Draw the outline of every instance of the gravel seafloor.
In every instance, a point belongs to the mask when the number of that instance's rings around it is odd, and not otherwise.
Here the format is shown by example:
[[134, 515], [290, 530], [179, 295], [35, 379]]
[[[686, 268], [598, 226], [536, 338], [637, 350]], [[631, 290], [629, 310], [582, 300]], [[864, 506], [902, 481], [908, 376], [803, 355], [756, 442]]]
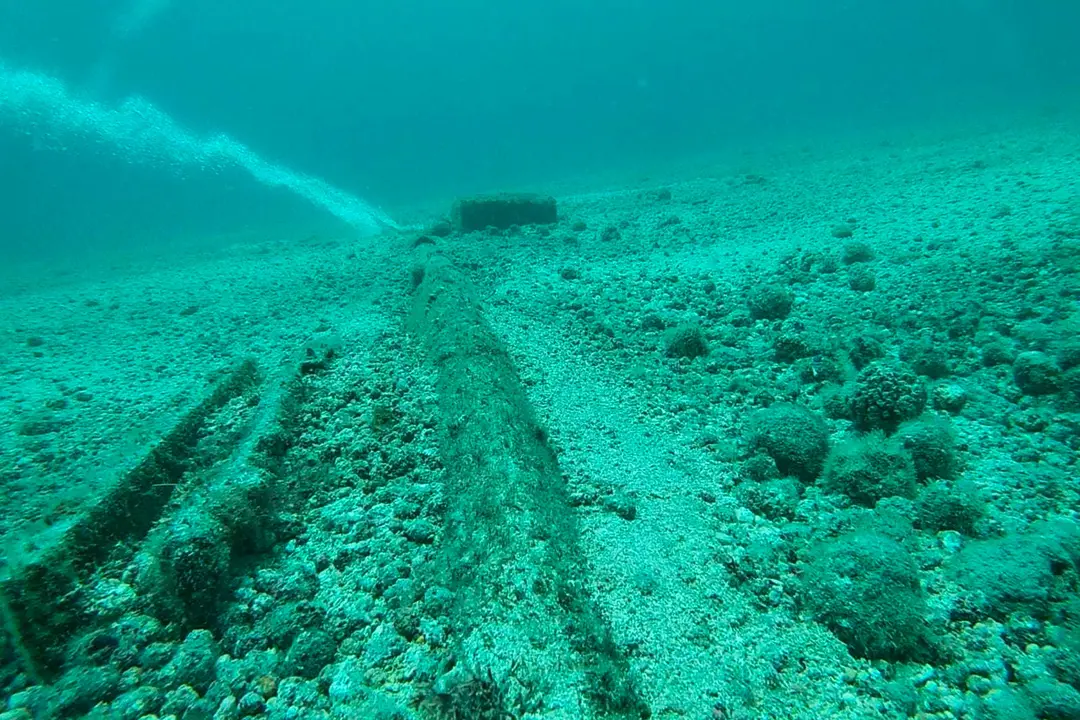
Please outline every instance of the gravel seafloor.
[[[1080, 131], [1060, 120], [1015, 130], [869, 146], [837, 155], [783, 157], [700, 177], [559, 198], [561, 221], [555, 227], [433, 238], [469, 284], [485, 323], [506, 349], [559, 472], [583, 577], [575, 577], [609, 634], [618, 672], [583, 666], [564, 616], [454, 611], [483, 577], [454, 586], [435, 566], [469, 567], [441, 545], [458, 507], [445, 448], [455, 435], [429, 351], [410, 324], [416, 232], [385, 237], [368, 246], [336, 239], [270, 243], [108, 275], [12, 286], [2, 303], [0, 486], [6, 569], [16, 576], [243, 358], [255, 360], [260, 379], [202, 422], [160, 516], [145, 537], [118, 543], [77, 587], [81, 628], [62, 637], [62, 665], [46, 677], [31, 671], [7, 621], [3, 718], [592, 718], [1080, 718], [1080, 534], [1076, 456], [1080, 441]], [[176, 537], [205, 518], [231, 546], [211, 588], [177, 598]], [[251, 468], [273, 475], [272, 493], [241, 533], [212, 509]], [[506, 574], [492, 600], [530, 609], [534, 591]]]

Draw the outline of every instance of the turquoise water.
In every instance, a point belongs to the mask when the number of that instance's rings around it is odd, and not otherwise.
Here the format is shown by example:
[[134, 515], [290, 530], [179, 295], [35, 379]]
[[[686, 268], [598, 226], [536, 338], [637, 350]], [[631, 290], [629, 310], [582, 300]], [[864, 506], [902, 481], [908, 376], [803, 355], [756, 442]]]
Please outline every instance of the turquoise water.
[[[167, 137], [178, 128], [200, 138], [224, 133], [261, 159], [323, 181], [380, 208], [442, 201], [461, 193], [516, 187], [596, 173], [630, 172], [708, 153], [741, 152], [775, 143], [874, 132], [888, 126], [928, 125], [1073, 101], [1079, 64], [1072, 46], [1078, 11], [1069, 4], [981, 0], [884, 4], [779, 0], [762, 3], [634, 2], [618, 5], [562, 1], [501, 7], [487, 2], [384, 4], [322, 2], [268, 9], [261, 4], [165, 1], [68, 3], [5, 7], [0, 30], [0, 59], [4, 64], [3, 192], [22, 212], [9, 216], [5, 248], [137, 242], [141, 232], [172, 235], [233, 232], [251, 225], [312, 224], [322, 217], [236, 173], [236, 158], [199, 163], [184, 142], [161, 137], [118, 149], [107, 118], [79, 118], [88, 102], [116, 111], [136, 95], [155, 108], [145, 122]], [[30, 102], [16, 84], [39, 83], [44, 97]]]
[[669, 2], [397, 3], [50, 0], [0, 7], [0, 720], [271, 718], [275, 720], [1062, 720], [1080, 715], [1080, 5], [1012, 0]]

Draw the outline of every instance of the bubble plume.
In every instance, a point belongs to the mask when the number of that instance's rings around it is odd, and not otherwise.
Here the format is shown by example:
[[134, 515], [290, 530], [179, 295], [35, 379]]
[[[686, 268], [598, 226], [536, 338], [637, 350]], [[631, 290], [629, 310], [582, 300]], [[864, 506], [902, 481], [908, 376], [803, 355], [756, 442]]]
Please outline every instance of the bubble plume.
[[39, 145], [56, 148], [85, 143], [105, 147], [126, 162], [151, 166], [182, 174], [193, 169], [213, 173], [239, 167], [264, 186], [286, 189], [369, 235], [396, 226], [390, 217], [374, 206], [319, 178], [300, 173], [267, 160], [239, 142], [224, 134], [202, 136], [192, 133], [145, 99], [134, 95], [115, 107], [72, 93], [60, 79], [38, 72], [12, 68], [0, 60], [0, 126], [7, 125], [29, 136]]

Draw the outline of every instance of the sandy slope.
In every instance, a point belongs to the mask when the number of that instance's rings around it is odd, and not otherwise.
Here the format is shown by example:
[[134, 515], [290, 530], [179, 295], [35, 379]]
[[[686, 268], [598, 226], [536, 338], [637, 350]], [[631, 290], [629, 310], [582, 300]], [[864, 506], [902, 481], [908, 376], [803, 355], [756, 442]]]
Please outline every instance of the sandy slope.
[[[982, 690], [965, 675], [917, 662], [890, 663], [853, 658], [840, 640], [803, 611], [797, 586], [806, 548], [877, 517], [813, 486], [804, 489], [792, 519], [765, 518], [741, 501], [748, 419], [773, 400], [794, 400], [825, 415], [829, 383], [799, 379], [869, 326], [894, 329], [885, 342], [888, 357], [904, 357], [914, 345], [942, 343], [948, 323], [965, 314], [982, 318], [979, 332], [997, 337], [1007, 325], [1013, 349], [1056, 352], [1077, 330], [1076, 238], [1080, 236], [1080, 131], [1064, 122], [1006, 131], [862, 147], [841, 155], [798, 153], [647, 187], [607, 189], [560, 198], [562, 221], [553, 231], [438, 240], [470, 280], [492, 331], [508, 348], [540, 423], [550, 434], [572, 503], [589, 574], [585, 581], [655, 718], [808, 718], [953, 717], [984, 711], [1011, 689], [1002, 674]], [[12, 559], [51, 536], [130, 466], [239, 359], [252, 357], [267, 374], [289, 374], [314, 338], [335, 337], [343, 357], [302, 412], [310, 454], [346, 477], [359, 473], [348, 452], [325, 448], [376, 422], [339, 417], [349, 402], [365, 403], [355, 418], [370, 418], [377, 400], [354, 400], [350, 387], [381, 387], [411, 421], [437, 424], [424, 357], [404, 334], [411, 236], [401, 235], [364, 248], [345, 241], [249, 246], [216, 258], [179, 259], [117, 275], [23, 287], [0, 298], [0, 494], [0, 529]], [[986, 367], [980, 357], [985, 336], [952, 345], [948, 371], [929, 385], [963, 388], [967, 408], [949, 419], [961, 439], [965, 473], [989, 502], [980, 537], [1021, 532], [1035, 521], [1076, 515], [1075, 415], [1045, 398], [1025, 398], [1013, 387], [1009, 368]], [[325, 691], [329, 682], [269, 698], [271, 716], [291, 705], [321, 716], [351, 717], [346, 707], [417, 707], [418, 680], [445, 651], [423, 633], [403, 650], [372, 661], [370, 648], [397, 625], [386, 620], [342, 641], [326, 671], [341, 688], [352, 671], [371, 687], [363, 693]], [[958, 592], [942, 569], [959, 538], [919, 530], [906, 539], [930, 593], [927, 611], [963, 662], [1033, 662], [1043, 652], [976, 640], [989, 624], [946, 622]], [[304, 543], [262, 563], [286, 575], [351, 542], [340, 528], [396, 514], [400, 505], [326, 488], [300, 509]], [[364, 580], [369, 565], [321, 570], [315, 601], [334, 617], [353, 601], [379, 619], [394, 613]], [[847, 265], [820, 272], [821, 258], [843, 250], [832, 229], [845, 222], [872, 251], [873, 290], [854, 289]], [[746, 320], [747, 296], [771, 281], [791, 287], [795, 297], [790, 320], [774, 323]], [[711, 349], [708, 357], [686, 360], [664, 356], [665, 329], [642, 324], [652, 314], [665, 326], [697, 324]], [[775, 340], [783, 332], [799, 332], [821, 344], [796, 363], [774, 361]], [[383, 551], [421, 571], [430, 551], [396, 538]], [[587, 717], [552, 687], [561, 704], [532, 711], [537, 717]], [[402, 498], [425, 495], [441, 478], [432, 468], [422, 484], [400, 477]], [[548, 682], [582, 682], [578, 672], [552, 667]], [[848, 420], [828, 420], [834, 444], [851, 432]], [[421, 449], [385, 448], [429, 457], [438, 450], [430, 437]], [[238, 585], [259, 587], [258, 569]]]

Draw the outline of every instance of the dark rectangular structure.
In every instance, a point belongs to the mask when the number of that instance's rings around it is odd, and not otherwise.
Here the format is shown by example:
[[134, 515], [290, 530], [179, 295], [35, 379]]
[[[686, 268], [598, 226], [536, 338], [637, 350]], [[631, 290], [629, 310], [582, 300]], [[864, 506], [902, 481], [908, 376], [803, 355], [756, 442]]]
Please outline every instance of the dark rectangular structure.
[[457, 199], [452, 207], [451, 221], [455, 230], [461, 232], [481, 231], [490, 228], [504, 230], [516, 225], [551, 224], [557, 222], [557, 210], [555, 197], [533, 194], [505, 193]]

